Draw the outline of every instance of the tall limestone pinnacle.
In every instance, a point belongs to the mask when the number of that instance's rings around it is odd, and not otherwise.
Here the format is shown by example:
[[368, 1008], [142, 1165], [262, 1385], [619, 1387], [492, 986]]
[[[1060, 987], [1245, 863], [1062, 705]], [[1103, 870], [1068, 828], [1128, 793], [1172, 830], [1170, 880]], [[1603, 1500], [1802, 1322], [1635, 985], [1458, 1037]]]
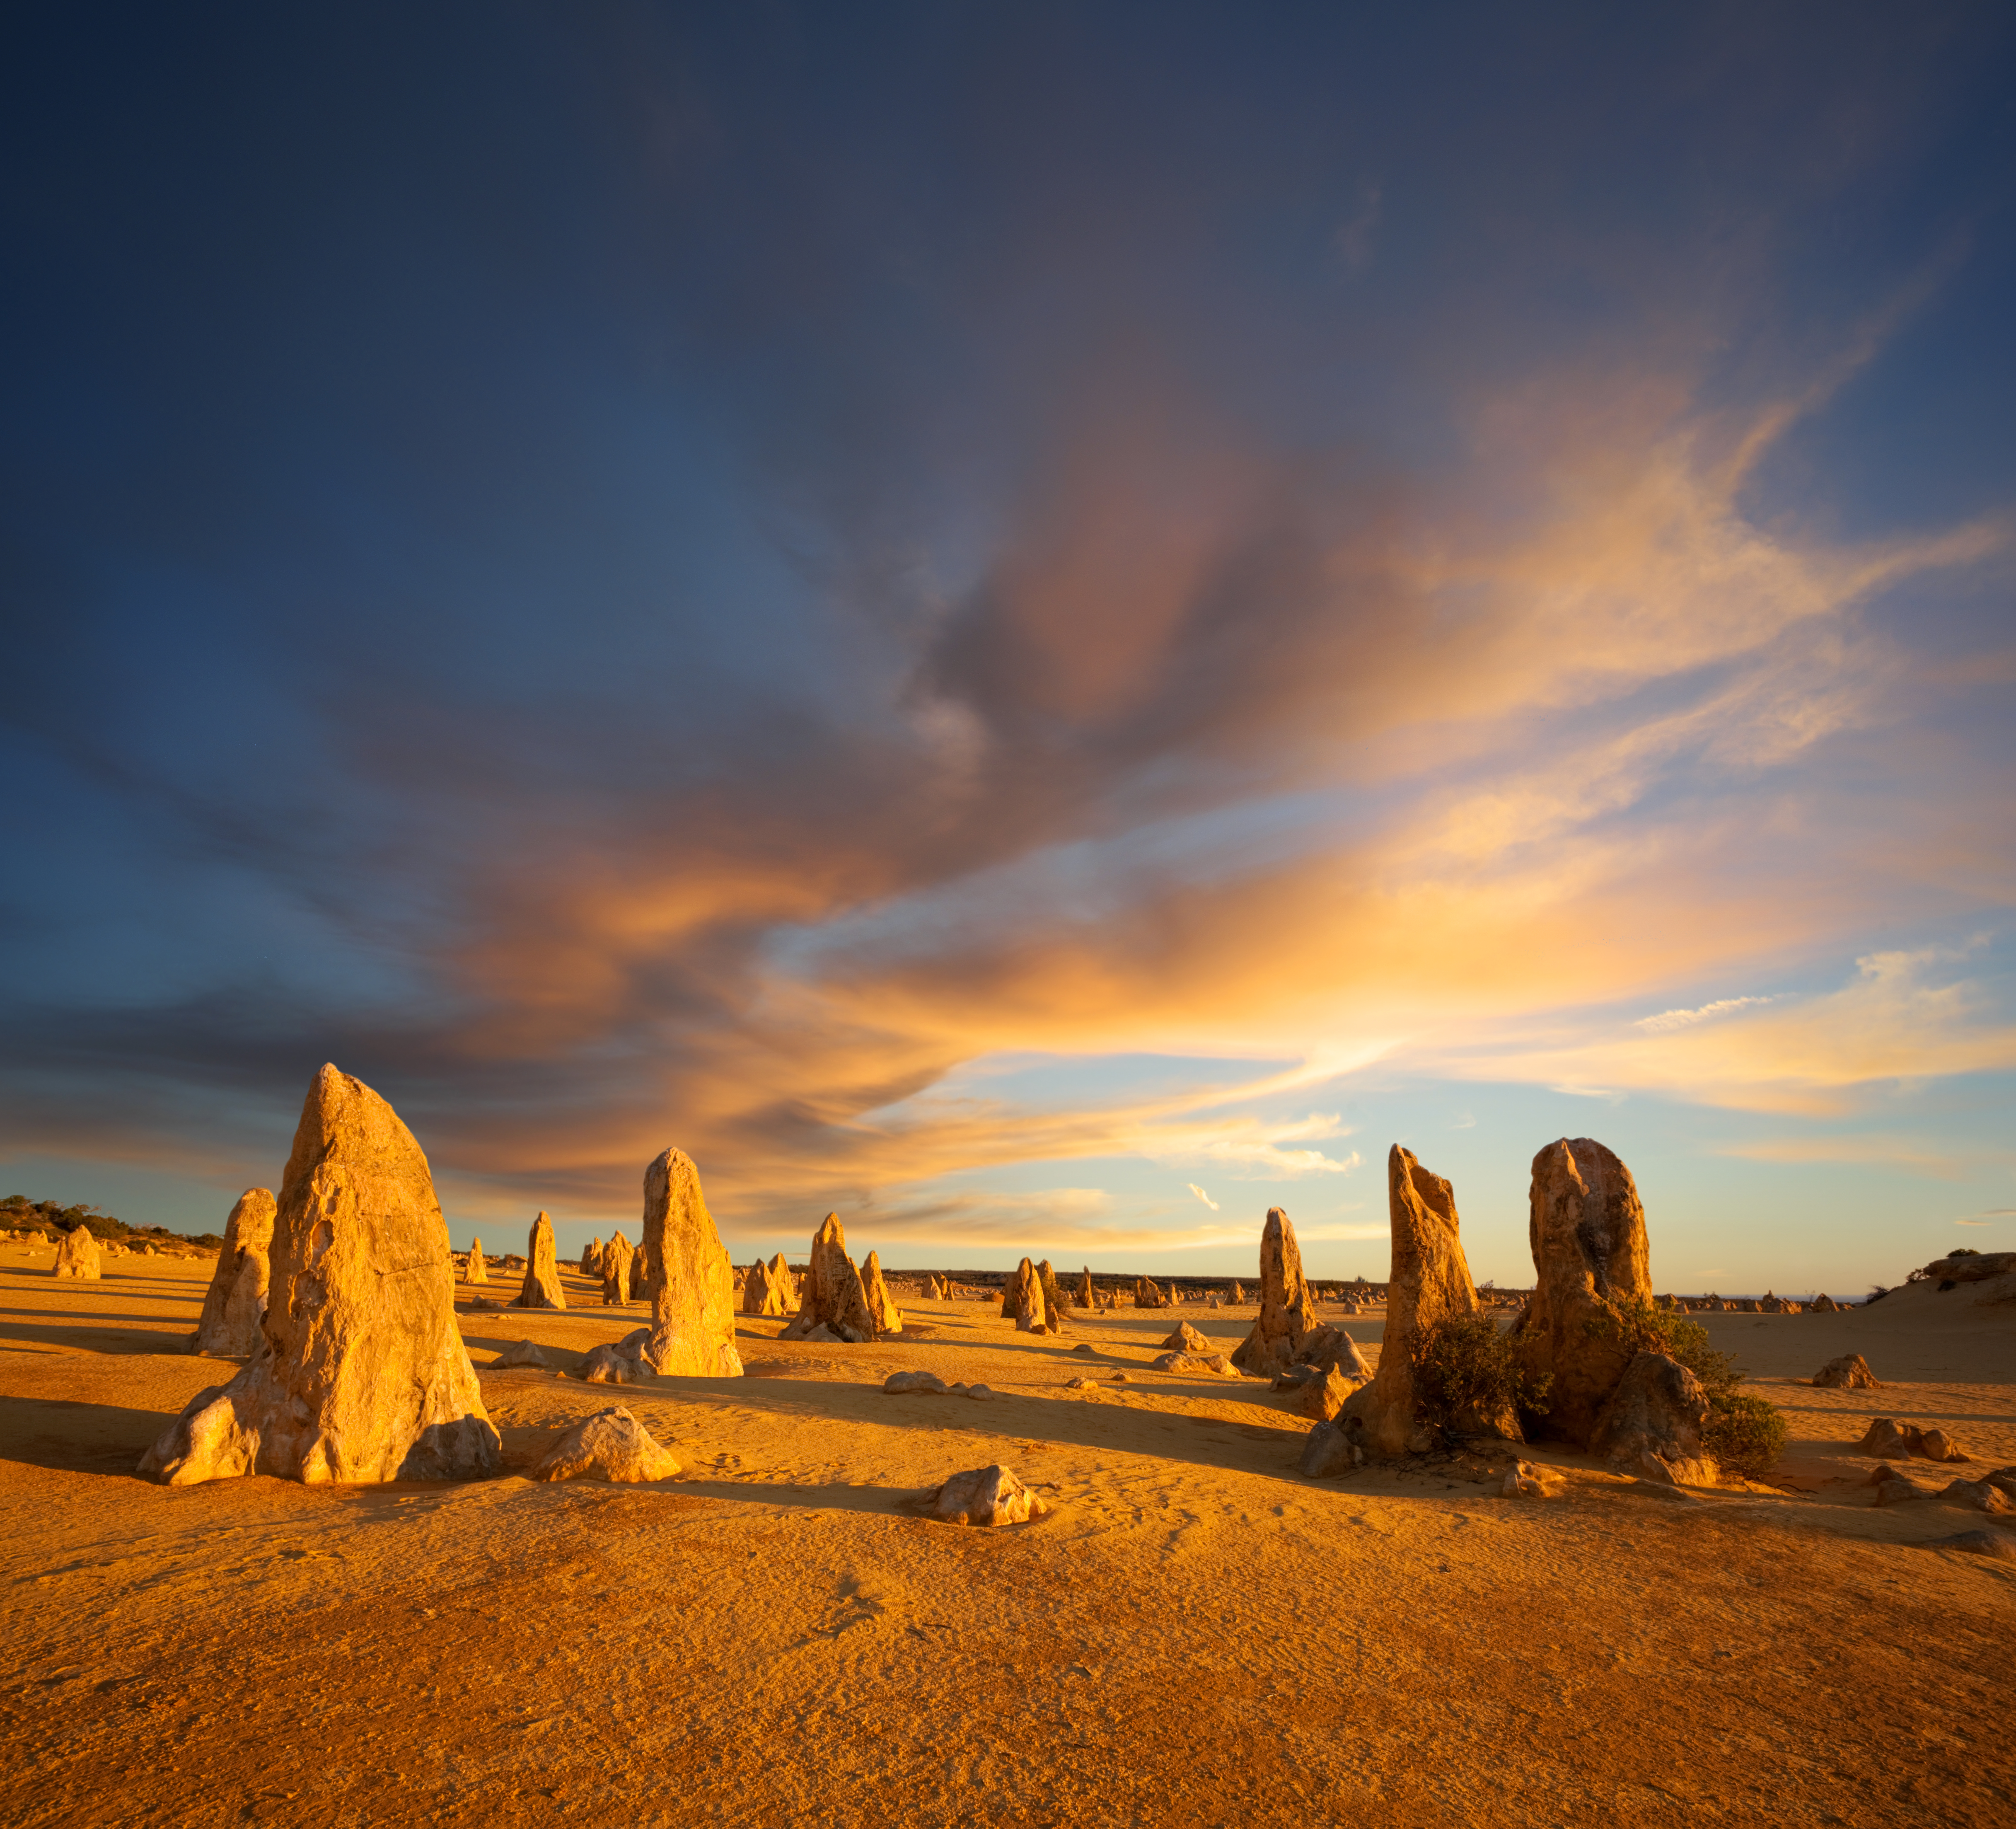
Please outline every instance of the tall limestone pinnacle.
[[545, 1308], [563, 1310], [567, 1305], [559, 1274], [554, 1230], [547, 1212], [540, 1210], [529, 1232], [525, 1273], [520, 1294], [513, 1305], [529, 1309]]
[[1651, 1303], [1649, 1244], [1643, 1208], [1631, 1172], [1612, 1150], [1586, 1137], [1550, 1143], [1532, 1159], [1528, 1237], [1536, 1273], [1535, 1291], [1517, 1323], [1517, 1351], [1531, 1372], [1552, 1376], [1546, 1433], [1583, 1447], [1589, 1440], [1600, 1411], [1623, 1377], [1631, 1355], [1610, 1335], [1622, 1306]]
[[1287, 1367], [1300, 1351], [1305, 1335], [1315, 1326], [1314, 1307], [1305, 1279], [1293, 1226], [1283, 1208], [1269, 1208], [1263, 1230], [1259, 1255], [1261, 1288], [1260, 1312], [1246, 1341], [1232, 1354], [1233, 1365], [1255, 1375], [1272, 1375]]
[[732, 1266], [705, 1201], [697, 1165], [682, 1150], [669, 1147], [649, 1165], [644, 1175], [642, 1251], [647, 1262], [645, 1282], [632, 1291], [652, 1303], [653, 1326], [639, 1355], [643, 1363], [659, 1374], [694, 1377], [740, 1376], [743, 1370], [735, 1341], [735, 1300]]
[[172, 1485], [261, 1473], [315, 1483], [478, 1478], [498, 1471], [501, 1449], [455, 1320], [453, 1267], [448, 1235], [423, 1153], [389, 1104], [363, 1083], [327, 1064], [311, 1084], [283, 1183], [272, 1239], [269, 1298], [257, 1352], [230, 1383], [200, 1393], [143, 1458], [138, 1470]]
[[241, 1195], [229, 1215], [224, 1242], [190, 1348], [197, 1355], [229, 1357], [249, 1357], [258, 1344], [270, 1278], [269, 1255], [276, 1212], [275, 1197], [265, 1188], [252, 1188]]
[[837, 1214], [830, 1212], [814, 1237], [797, 1313], [779, 1338], [787, 1340], [805, 1338], [822, 1327], [841, 1341], [858, 1345], [877, 1338], [877, 1318], [872, 1312], [862, 1277], [847, 1252], [844, 1231]]

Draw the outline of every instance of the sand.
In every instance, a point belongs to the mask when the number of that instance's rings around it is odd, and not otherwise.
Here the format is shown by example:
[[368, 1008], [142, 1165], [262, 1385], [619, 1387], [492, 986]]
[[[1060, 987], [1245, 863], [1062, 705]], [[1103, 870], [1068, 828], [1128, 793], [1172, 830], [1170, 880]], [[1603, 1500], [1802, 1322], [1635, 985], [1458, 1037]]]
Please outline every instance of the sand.
[[[1507, 1451], [1313, 1483], [1293, 1472], [1305, 1425], [1290, 1393], [1149, 1370], [1169, 1314], [1075, 1315], [1060, 1339], [1019, 1335], [985, 1303], [902, 1303], [930, 1335], [859, 1347], [780, 1344], [781, 1320], [738, 1319], [743, 1380], [648, 1380], [619, 1396], [688, 1470], [661, 1488], [535, 1484], [528, 1471], [560, 1431], [616, 1398], [551, 1373], [485, 1369], [507, 1345], [528, 1337], [561, 1363], [642, 1323], [645, 1309], [472, 1312], [459, 1288], [463, 1330], [506, 1447], [507, 1476], [473, 1485], [311, 1489], [262, 1478], [168, 1491], [133, 1477], [138, 1456], [188, 1397], [232, 1369], [175, 1351], [199, 1312], [210, 1262], [110, 1259], [103, 1283], [56, 1283], [41, 1252], [0, 1247], [0, 1557], [5, 1560], [5, 1818], [11, 1824], [1996, 1824], [2016, 1819], [2016, 1762], [2007, 1734], [2016, 1565], [1923, 1546], [1989, 1521], [1936, 1503], [1872, 1510], [1853, 1441], [1877, 1413], [1947, 1428], [1984, 1468], [2016, 1463], [2016, 1310], [1919, 1289], [1841, 1316], [1700, 1317], [1788, 1414], [1796, 1442], [1776, 1483], [1674, 1500], [1541, 1450], [1563, 1483], [1546, 1501], [1492, 1496]], [[916, 1498], [950, 1473], [999, 1460], [1042, 1493], [1049, 1517], [1005, 1532], [960, 1530], [918, 1517]], [[1846, 1350], [1865, 1353], [1887, 1390], [1824, 1392], [1788, 1382]], [[995, 1400], [882, 1395], [885, 1376], [911, 1367], [994, 1388]], [[1226, 1351], [1251, 1327], [1251, 1307], [1180, 1314]], [[1379, 1315], [1345, 1322], [1373, 1356]]]

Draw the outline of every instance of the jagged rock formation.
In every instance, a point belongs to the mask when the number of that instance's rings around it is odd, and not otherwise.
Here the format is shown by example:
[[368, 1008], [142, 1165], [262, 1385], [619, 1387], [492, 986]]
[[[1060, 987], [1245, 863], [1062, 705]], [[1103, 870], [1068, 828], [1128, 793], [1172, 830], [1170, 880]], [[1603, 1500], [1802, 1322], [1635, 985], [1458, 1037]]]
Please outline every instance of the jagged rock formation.
[[1230, 1356], [1239, 1369], [1255, 1376], [1269, 1376], [1293, 1361], [1316, 1321], [1292, 1223], [1283, 1208], [1269, 1209], [1260, 1246], [1260, 1313], [1246, 1340]]
[[779, 1338], [787, 1341], [809, 1339], [822, 1327], [837, 1341], [859, 1345], [877, 1337], [862, 1278], [846, 1251], [844, 1232], [836, 1214], [830, 1213], [813, 1238], [798, 1313]]
[[513, 1305], [530, 1309], [564, 1309], [567, 1305], [559, 1276], [553, 1229], [547, 1212], [540, 1210], [530, 1231], [524, 1276], [520, 1291]]
[[1712, 1485], [1717, 1478], [1717, 1467], [1702, 1445], [1710, 1410], [1705, 1390], [1691, 1372], [1667, 1356], [1641, 1351], [1633, 1357], [1622, 1380], [1599, 1413], [1589, 1439], [1589, 1451], [1615, 1469], [1667, 1483]]
[[864, 1300], [876, 1335], [879, 1338], [900, 1334], [902, 1329], [902, 1315], [887, 1287], [882, 1273], [877, 1252], [871, 1250], [860, 1274]]
[[596, 1413], [569, 1430], [538, 1464], [533, 1477], [542, 1481], [585, 1478], [618, 1483], [645, 1483], [672, 1478], [680, 1471], [679, 1464], [625, 1408], [615, 1407]]
[[1076, 1305], [1088, 1311], [1094, 1309], [1097, 1305], [1095, 1288], [1089, 1269], [1088, 1265], [1082, 1268], [1076, 1292]]
[[931, 1495], [931, 1510], [940, 1521], [964, 1525], [996, 1526], [1022, 1523], [1046, 1513], [1045, 1502], [1028, 1490], [1011, 1471], [998, 1464], [954, 1475]]
[[601, 1276], [602, 1241], [598, 1238], [592, 1238], [588, 1246], [584, 1248], [579, 1261], [580, 1273], [585, 1277], [599, 1281]]
[[1809, 1312], [1839, 1312], [1840, 1305], [1836, 1304], [1831, 1298], [1823, 1293], [1816, 1295], [1809, 1306]]
[[475, 1373], [455, 1324], [450, 1244], [423, 1153], [387, 1103], [361, 1082], [326, 1064], [311, 1085], [283, 1179], [271, 1251], [271, 1290], [259, 1352], [229, 1384], [200, 1392], [141, 1461], [139, 1471], [177, 1485], [257, 1472], [314, 1483], [477, 1478], [498, 1470], [500, 1442], [484, 1411]]
[[1325, 1323], [1306, 1337], [1295, 1363], [1298, 1366], [1313, 1367], [1318, 1374], [1326, 1374], [1334, 1367], [1341, 1369], [1345, 1377], [1355, 1383], [1371, 1379], [1373, 1370], [1363, 1356], [1352, 1336], [1345, 1330]]
[[601, 1255], [603, 1305], [627, 1305], [632, 1298], [635, 1256], [630, 1244], [619, 1228], [604, 1246]]
[[276, 1211], [275, 1198], [269, 1190], [253, 1187], [241, 1195], [230, 1212], [223, 1244], [190, 1347], [196, 1355], [237, 1358], [250, 1356], [258, 1346], [269, 1283], [269, 1255]]
[[1071, 1304], [1060, 1286], [1049, 1261], [1045, 1258], [1036, 1264], [1035, 1271], [1042, 1290], [1046, 1316], [1053, 1332], [1060, 1331]]
[[790, 1313], [792, 1306], [787, 1291], [773, 1274], [771, 1266], [759, 1259], [751, 1266], [743, 1283], [742, 1313], [755, 1317], [783, 1317]]
[[1545, 1431], [1579, 1447], [1586, 1446], [1600, 1411], [1623, 1377], [1632, 1354], [1617, 1337], [1622, 1308], [1652, 1302], [1648, 1242], [1643, 1207], [1628, 1168], [1611, 1151], [1591, 1139], [1563, 1140], [1543, 1148], [1532, 1161], [1529, 1238], [1536, 1272], [1536, 1287], [1517, 1325], [1518, 1350], [1530, 1373], [1551, 1377]]
[[52, 1274], [58, 1279], [91, 1280], [101, 1280], [103, 1254], [98, 1241], [88, 1227], [81, 1223], [62, 1237], [56, 1255]]
[[1338, 1366], [1332, 1364], [1320, 1378], [1309, 1380], [1302, 1388], [1303, 1394], [1299, 1405], [1301, 1414], [1314, 1421], [1326, 1424], [1337, 1417], [1360, 1381], [1345, 1376]]
[[730, 1262], [707, 1205], [697, 1167], [682, 1150], [668, 1147], [647, 1167], [644, 1177], [642, 1251], [648, 1263], [646, 1290], [652, 1305], [652, 1328], [637, 1357], [659, 1375], [693, 1377], [741, 1376], [743, 1368], [735, 1341], [733, 1290]]
[[473, 1240], [471, 1248], [463, 1259], [463, 1281], [469, 1285], [488, 1284], [489, 1280], [481, 1239], [477, 1237]]
[[1151, 1279], [1141, 1278], [1137, 1280], [1134, 1291], [1134, 1305], [1138, 1309], [1157, 1309], [1168, 1305], [1164, 1293]]
[[1044, 1333], [1052, 1330], [1042, 1284], [1031, 1260], [1025, 1256], [1004, 1290], [1002, 1312], [1013, 1318], [1018, 1330]]
[[1232, 1283], [1227, 1300], [1228, 1306], [1242, 1305], [1247, 1299], [1242, 1285], [1236, 1280]]
[[593, 1384], [607, 1383], [621, 1384], [639, 1381], [645, 1371], [639, 1359], [616, 1345], [604, 1343], [594, 1347], [585, 1357], [576, 1374], [581, 1381]]
[[[1452, 1184], [1422, 1167], [1411, 1153], [1395, 1144], [1388, 1152], [1388, 1186], [1392, 1264], [1388, 1287], [1388, 1315], [1377, 1374], [1352, 1395], [1341, 1413], [1344, 1427], [1370, 1457], [1380, 1458], [1421, 1451], [1430, 1446], [1417, 1360], [1423, 1343], [1445, 1321], [1481, 1312], [1461, 1244]], [[1471, 1411], [1450, 1419], [1454, 1427], [1521, 1439], [1517, 1419], [1508, 1407], [1483, 1413]]]
[[1827, 1388], [1877, 1389], [1882, 1388], [1863, 1357], [1859, 1354], [1845, 1354], [1827, 1362], [1811, 1381], [1815, 1387]]

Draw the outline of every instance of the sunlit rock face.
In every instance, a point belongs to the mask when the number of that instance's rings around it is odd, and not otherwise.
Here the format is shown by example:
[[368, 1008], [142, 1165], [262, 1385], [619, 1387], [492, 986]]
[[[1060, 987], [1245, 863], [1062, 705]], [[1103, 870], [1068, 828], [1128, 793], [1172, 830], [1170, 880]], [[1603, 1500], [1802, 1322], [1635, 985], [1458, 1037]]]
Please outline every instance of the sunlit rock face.
[[1586, 1448], [1600, 1413], [1622, 1380], [1632, 1355], [1614, 1336], [1622, 1305], [1651, 1304], [1649, 1244], [1643, 1206], [1630, 1172], [1615, 1154], [1599, 1143], [1586, 1139], [1559, 1140], [1542, 1150], [1532, 1161], [1529, 1237], [1536, 1276], [1535, 1290], [1518, 1324], [1521, 1355], [1532, 1373], [1551, 1376], [1545, 1433]]
[[836, 1214], [830, 1213], [814, 1237], [798, 1313], [779, 1338], [794, 1340], [808, 1338], [815, 1328], [824, 1327], [837, 1340], [858, 1344], [876, 1338], [875, 1325], [859, 1271], [847, 1253], [844, 1233]]
[[269, 1190], [254, 1187], [241, 1195], [229, 1215], [224, 1242], [192, 1342], [191, 1350], [201, 1356], [248, 1357], [257, 1345], [270, 1279], [269, 1254], [277, 1211], [275, 1198]]
[[643, 1251], [649, 1263], [645, 1293], [652, 1303], [653, 1327], [639, 1357], [660, 1375], [706, 1377], [740, 1376], [743, 1370], [734, 1336], [734, 1296], [732, 1266], [707, 1206], [697, 1166], [682, 1150], [669, 1147], [648, 1166], [644, 1179]]
[[279, 1195], [272, 1248], [270, 1297], [258, 1348], [250, 1363], [227, 1384], [200, 1393], [142, 1460], [139, 1471], [174, 1485], [262, 1472], [311, 1483], [475, 1478], [496, 1471], [501, 1450], [455, 1319], [453, 1256], [424, 1154], [390, 1106], [372, 1089], [332, 1066], [323, 1067], [310, 1087]]
[[516, 1306], [563, 1309], [567, 1306], [559, 1275], [554, 1233], [549, 1215], [542, 1210], [538, 1213], [529, 1234], [526, 1269]]
[[1261, 1288], [1260, 1312], [1247, 1338], [1231, 1357], [1240, 1370], [1257, 1376], [1270, 1376], [1293, 1362], [1305, 1335], [1315, 1323], [1314, 1309], [1292, 1223], [1283, 1208], [1269, 1208], [1263, 1230], [1259, 1256]]

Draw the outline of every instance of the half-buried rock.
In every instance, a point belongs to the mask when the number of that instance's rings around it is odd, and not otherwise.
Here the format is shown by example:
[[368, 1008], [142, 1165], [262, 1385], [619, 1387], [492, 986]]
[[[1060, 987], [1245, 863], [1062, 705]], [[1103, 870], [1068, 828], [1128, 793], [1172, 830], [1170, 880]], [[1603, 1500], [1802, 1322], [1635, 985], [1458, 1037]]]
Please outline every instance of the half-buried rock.
[[521, 1289], [514, 1305], [524, 1308], [563, 1309], [567, 1306], [559, 1276], [553, 1229], [546, 1212], [538, 1212], [530, 1232], [525, 1272]]
[[874, 1339], [876, 1332], [860, 1276], [847, 1252], [844, 1231], [836, 1214], [830, 1212], [814, 1237], [797, 1314], [779, 1338], [785, 1341], [806, 1340], [822, 1327], [836, 1340], [858, 1345]]
[[[1377, 1374], [1346, 1401], [1340, 1420], [1347, 1434], [1373, 1458], [1423, 1451], [1432, 1444], [1419, 1357], [1439, 1327], [1481, 1316], [1481, 1308], [1463, 1253], [1451, 1183], [1424, 1168], [1410, 1153], [1396, 1144], [1389, 1150], [1388, 1178], [1391, 1267], [1388, 1288], [1388, 1314]], [[1474, 1401], [1445, 1420], [1456, 1429], [1521, 1439], [1517, 1420], [1508, 1403]]]
[[240, 1358], [250, 1356], [257, 1346], [269, 1285], [269, 1255], [276, 1210], [275, 1199], [269, 1190], [254, 1187], [240, 1196], [229, 1216], [225, 1238], [190, 1349], [200, 1356]]
[[1651, 1305], [1653, 1298], [1644, 1212], [1629, 1170], [1607, 1147], [1586, 1138], [1561, 1140], [1543, 1149], [1532, 1161], [1529, 1240], [1536, 1272], [1536, 1287], [1517, 1325], [1517, 1350], [1531, 1376], [1550, 1379], [1545, 1431], [1580, 1448], [1586, 1446], [1601, 1409], [1619, 1384], [1633, 1354], [1622, 1343], [1621, 1321], [1625, 1309]]
[[1011, 1471], [997, 1464], [953, 1475], [931, 1496], [931, 1514], [942, 1521], [963, 1525], [992, 1526], [1021, 1524], [1046, 1514], [1048, 1508], [1041, 1499], [1027, 1489]]
[[315, 1483], [478, 1478], [498, 1471], [501, 1449], [455, 1322], [450, 1244], [423, 1153], [391, 1107], [366, 1086], [328, 1064], [310, 1086], [280, 1193], [271, 1257], [272, 1286], [258, 1351], [229, 1384], [200, 1392], [141, 1461], [139, 1471], [177, 1486], [260, 1472]]
[[535, 1468], [533, 1478], [540, 1480], [592, 1479], [614, 1483], [647, 1483], [673, 1478], [681, 1471], [679, 1464], [625, 1408], [613, 1407], [593, 1414], [566, 1432]]
[[735, 1341], [733, 1290], [731, 1264], [705, 1201], [697, 1167], [684, 1151], [669, 1147], [648, 1166], [644, 1179], [643, 1230], [653, 1316], [651, 1331], [637, 1357], [660, 1376], [740, 1377], [743, 1369]]
[[1271, 1377], [1295, 1359], [1305, 1335], [1315, 1325], [1314, 1312], [1292, 1224], [1283, 1208], [1269, 1208], [1263, 1230], [1259, 1255], [1261, 1277], [1260, 1312], [1246, 1341], [1230, 1356], [1237, 1368], [1252, 1375]]
[[88, 1226], [80, 1223], [63, 1237], [57, 1252], [52, 1274], [58, 1279], [91, 1280], [102, 1280], [102, 1251], [97, 1240]]
[[1812, 1381], [1814, 1387], [1824, 1388], [1877, 1389], [1882, 1388], [1863, 1357], [1859, 1354], [1846, 1354], [1831, 1360], [1816, 1374]]

